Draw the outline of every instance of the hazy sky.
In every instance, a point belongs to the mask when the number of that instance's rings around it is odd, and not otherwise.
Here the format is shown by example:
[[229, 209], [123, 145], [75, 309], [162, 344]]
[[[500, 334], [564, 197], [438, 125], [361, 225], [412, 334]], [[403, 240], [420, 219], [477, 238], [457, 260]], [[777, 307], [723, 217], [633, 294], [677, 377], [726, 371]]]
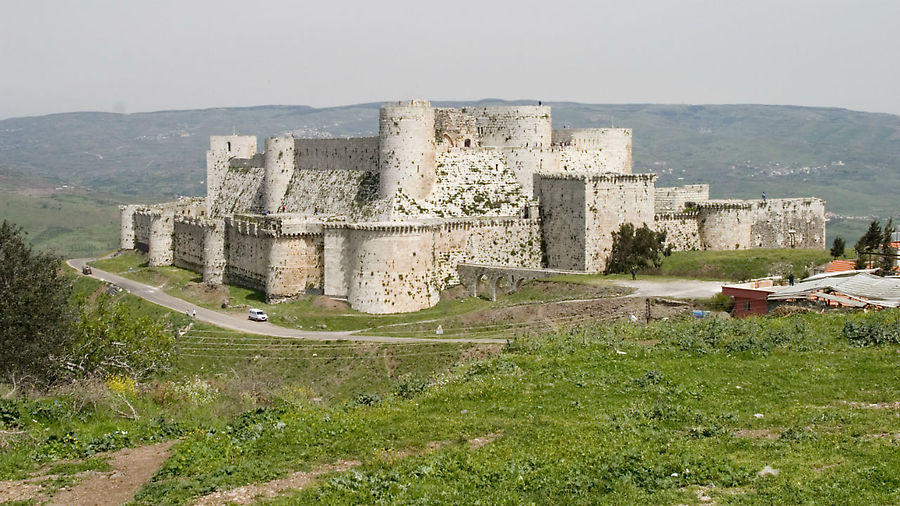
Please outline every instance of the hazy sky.
[[414, 98], [458, 100], [488, 98], [560, 100], [599, 103], [755, 103], [827, 106], [900, 114], [900, 0], [743, 0], [521, 1], [312, 1], [78, 1], [0, 0], [0, 118], [84, 110], [128, 112], [269, 104], [303, 104], [323, 106]]

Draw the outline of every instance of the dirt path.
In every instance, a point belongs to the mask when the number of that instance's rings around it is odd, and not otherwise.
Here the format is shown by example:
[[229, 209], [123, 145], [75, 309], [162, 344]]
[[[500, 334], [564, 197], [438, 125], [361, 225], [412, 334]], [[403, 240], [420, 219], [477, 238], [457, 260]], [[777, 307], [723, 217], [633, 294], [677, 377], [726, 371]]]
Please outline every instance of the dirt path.
[[150, 480], [170, 454], [170, 448], [174, 442], [168, 441], [154, 445], [123, 449], [109, 455], [113, 471], [105, 472], [88, 472], [85, 479], [70, 489], [63, 490], [54, 496], [49, 504], [54, 505], [90, 505], [117, 506], [132, 500], [135, 493]]

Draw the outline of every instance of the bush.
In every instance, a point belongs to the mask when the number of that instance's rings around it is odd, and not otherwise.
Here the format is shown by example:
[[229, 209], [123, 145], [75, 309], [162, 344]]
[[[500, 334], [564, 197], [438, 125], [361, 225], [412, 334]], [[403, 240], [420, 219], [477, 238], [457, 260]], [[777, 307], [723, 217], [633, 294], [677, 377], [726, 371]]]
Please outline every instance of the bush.
[[884, 344], [900, 344], [900, 322], [896, 316], [895, 312], [882, 311], [872, 317], [859, 321], [848, 321], [843, 328], [843, 336], [853, 344], [859, 346], [876, 346]]

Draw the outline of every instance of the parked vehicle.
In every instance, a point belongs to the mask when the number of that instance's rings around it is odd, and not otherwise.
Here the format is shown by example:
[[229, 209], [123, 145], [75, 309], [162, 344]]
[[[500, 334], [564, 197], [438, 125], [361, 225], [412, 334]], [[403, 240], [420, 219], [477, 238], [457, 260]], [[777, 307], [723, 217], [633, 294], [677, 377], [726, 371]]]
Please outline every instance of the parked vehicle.
[[257, 321], [267, 321], [267, 315], [264, 310], [256, 309], [250, 309], [248, 316], [250, 320]]
[[92, 270], [90, 266], [88, 265], [84, 265], [82, 269], [82, 274], [85, 275], [90, 275], [92, 274]]

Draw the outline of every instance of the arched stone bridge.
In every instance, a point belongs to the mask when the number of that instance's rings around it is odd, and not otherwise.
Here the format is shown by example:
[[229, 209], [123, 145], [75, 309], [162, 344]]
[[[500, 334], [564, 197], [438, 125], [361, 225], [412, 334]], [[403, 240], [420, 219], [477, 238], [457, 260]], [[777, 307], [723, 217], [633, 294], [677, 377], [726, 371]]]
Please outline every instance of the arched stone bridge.
[[461, 284], [467, 288], [473, 297], [478, 295], [478, 282], [484, 279], [487, 285], [491, 300], [495, 302], [498, 292], [511, 293], [518, 289], [523, 282], [535, 279], [574, 274], [585, 274], [585, 272], [534, 268], [523, 268], [489, 265], [460, 263], [457, 268]]

